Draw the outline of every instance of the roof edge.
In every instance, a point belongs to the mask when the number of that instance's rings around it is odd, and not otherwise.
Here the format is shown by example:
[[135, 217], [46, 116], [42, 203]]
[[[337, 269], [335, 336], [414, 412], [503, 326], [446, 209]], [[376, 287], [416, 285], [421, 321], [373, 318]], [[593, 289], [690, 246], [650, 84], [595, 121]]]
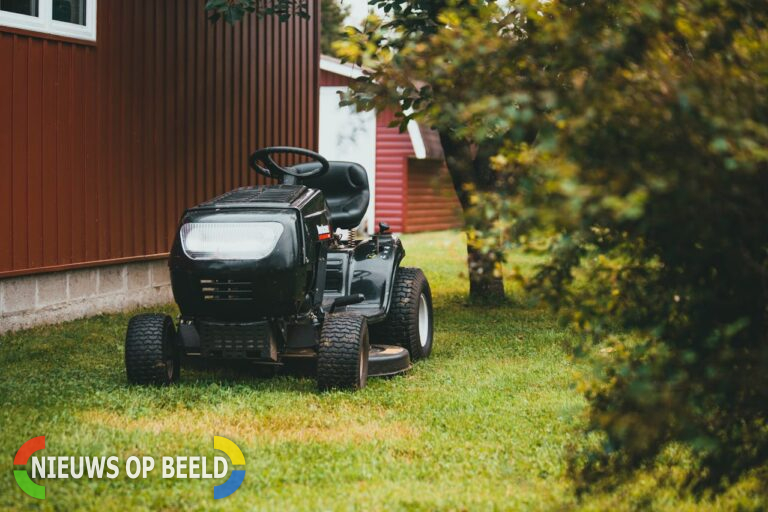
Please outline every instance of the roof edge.
[[358, 78], [366, 74], [367, 69], [356, 65], [352, 63], [343, 63], [339, 59], [326, 55], [320, 55], [320, 69], [331, 73], [350, 78]]

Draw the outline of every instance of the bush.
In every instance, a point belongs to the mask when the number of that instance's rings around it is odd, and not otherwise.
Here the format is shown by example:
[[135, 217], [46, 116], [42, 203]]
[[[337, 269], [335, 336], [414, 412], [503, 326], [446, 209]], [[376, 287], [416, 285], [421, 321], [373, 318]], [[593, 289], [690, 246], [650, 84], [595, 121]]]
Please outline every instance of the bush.
[[672, 442], [682, 442], [695, 452], [701, 467], [690, 478], [697, 488], [716, 487], [768, 461], [768, 102], [768, 6], [748, 2], [722, 1], [595, 2], [591, 7], [553, 7], [548, 20], [535, 22], [531, 33], [555, 49], [572, 43], [572, 49], [551, 59], [545, 83], [554, 84], [553, 75], [558, 70], [557, 106], [545, 114], [554, 124], [543, 124], [537, 146], [514, 146], [506, 155], [519, 182], [517, 207], [522, 219], [548, 214], [559, 233], [551, 247], [552, 259], [530, 284], [575, 321], [591, 341], [602, 342], [598, 372], [583, 383], [590, 405], [589, 426], [604, 434], [604, 444], [574, 459], [574, 474], [584, 483], [626, 473], [653, 459]]
[[[768, 4], [739, 0], [572, 0], [495, 2], [418, 0], [413, 2], [373, 0], [388, 12], [389, 22], [370, 21], [364, 31], [349, 31], [350, 43], [339, 49], [347, 58], [371, 64], [376, 81], [362, 79], [356, 86], [355, 99], [361, 108], [393, 103], [401, 108], [403, 122], [413, 117], [440, 127], [443, 140], [465, 140], [482, 153], [482, 141], [503, 139], [503, 147], [491, 161], [490, 188], [459, 187], [473, 210], [491, 221], [474, 226], [472, 242], [495, 250], [501, 245], [528, 244], [542, 233], [551, 233], [550, 260], [528, 284], [583, 329], [586, 341], [599, 343], [601, 358], [596, 374], [582, 383], [590, 404], [589, 427], [602, 434], [602, 446], [574, 458], [573, 473], [584, 484], [611, 475], [622, 476], [657, 457], [672, 442], [690, 447], [701, 467], [691, 478], [698, 487], [714, 487], [768, 461], [768, 53]], [[461, 164], [451, 171], [460, 176]]]

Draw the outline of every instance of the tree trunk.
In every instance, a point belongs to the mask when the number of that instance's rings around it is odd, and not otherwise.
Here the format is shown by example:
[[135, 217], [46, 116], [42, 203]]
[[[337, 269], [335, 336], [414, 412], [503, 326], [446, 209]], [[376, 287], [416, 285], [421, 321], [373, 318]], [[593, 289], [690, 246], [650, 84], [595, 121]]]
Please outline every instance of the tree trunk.
[[471, 300], [480, 302], [495, 303], [503, 301], [505, 297], [503, 278], [500, 274], [496, 276], [496, 266], [498, 262], [498, 256], [492, 252], [484, 253], [471, 244], [467, 244], [469, 276], [470, 280], [470, 291], [469, 295]]
[[[472, 200], [473, 191], [491, 191], [495, 185], [495, 178], [488, 159], [495, 154], [496, 150], [492, 145], [476, 148], [468, 141], [454, 139], [451, 133], [440, 131], [440, 137], [448, 169], [463, 212], [465, 224], [467, 230], [490, 231], [493, 222], [474, 211]], [[500, 249], [484, 252], [469, 240], [467, 245], [470, 288], [469, 297], [471, 301], [498, 303], [503, 301], [505, 297], [502, 275], [496, 272], [497, 265], [502, 261], [503, 253]]]

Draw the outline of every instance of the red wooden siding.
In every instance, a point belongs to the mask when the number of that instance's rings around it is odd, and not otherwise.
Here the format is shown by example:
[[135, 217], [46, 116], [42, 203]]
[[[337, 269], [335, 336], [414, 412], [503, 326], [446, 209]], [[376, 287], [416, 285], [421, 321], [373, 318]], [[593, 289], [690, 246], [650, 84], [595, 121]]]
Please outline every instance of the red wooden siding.
[[344, 87], [348, 86], [351, 81], [351, 79], [347, 77], [339, 75], [335, 73], [321, 69], [319, 73], [320, 86], [333, 86]]
[[73, 42], [17, 33], [0, 27], [0, 277], [165, 255], [169, 249], [180, 213], [187, 207], [237, 186], [256, 182], [255, 175], [247, 170], [247, 155], [258, 146], [273, 145], [317, 146], [319, 1], [310, 2], [311, 21], [293, 19], [284, 24], [272, 18], [259, 21], [254, 16], [234, 27], [209, 24], [203, 11], [204, 1], [174, 0], [100, 1], [97, 44]]
[[377, 121], [376, 172], [375, 222], [387, 222], [395, 232], [403, 232], [405, 227], [405, 221], [407, 214], [406, 196], [407, 178], [407, 158], [413, 154], [413, 148], [408, 132], [400, 133], [398, 128], [387, 126], [394, 118], [392, 111], [385, 111], [378, 114]]
[[408, 213], [405, 223], [405, 232], [414, 232], [440, 230], [458, 228], [463, 225], [460, 206], [450, 178], [442, 160], [434, 159], [422, 159], [410, 158], [408, 162], [408, 177], [406, 209]]

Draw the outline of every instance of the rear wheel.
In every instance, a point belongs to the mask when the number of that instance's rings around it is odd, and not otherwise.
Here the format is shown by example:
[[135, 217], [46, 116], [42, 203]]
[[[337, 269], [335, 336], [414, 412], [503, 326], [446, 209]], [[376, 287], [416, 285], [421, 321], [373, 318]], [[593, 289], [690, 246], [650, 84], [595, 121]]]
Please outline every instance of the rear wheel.
[[328, 390], [333, 388], [355, 390], [365, 387], [368, 374], [368, 360], [370, 344], [367, 322], [365, 317], [355, 314], [345, 313], [328, 314], [323, 324], [318, 352], [317, 371], [318, 387], [322, 390]]
[[392, 344], [405, 348], [409, 351], [411, 359], [415, 360], [427, 358], [431, 354], [433, 341], [433, 316], [431, 291], [426, 277], [421, 269], [403, 267], [398, 269], [395, 277], [389, 311], [386, 318], [383, 322], [371, 326], [372, 337], [375, 343]]
[[178, 380], [180, 369], [180, 357], [179, 352], [175, 345], [175, 327], [170, 316], [159, 314], [143, 314], [132, 317], [129, 322], [125, 344], [125, 362], [128, 381], [133, 384], [148, 385], [167, 385]]

